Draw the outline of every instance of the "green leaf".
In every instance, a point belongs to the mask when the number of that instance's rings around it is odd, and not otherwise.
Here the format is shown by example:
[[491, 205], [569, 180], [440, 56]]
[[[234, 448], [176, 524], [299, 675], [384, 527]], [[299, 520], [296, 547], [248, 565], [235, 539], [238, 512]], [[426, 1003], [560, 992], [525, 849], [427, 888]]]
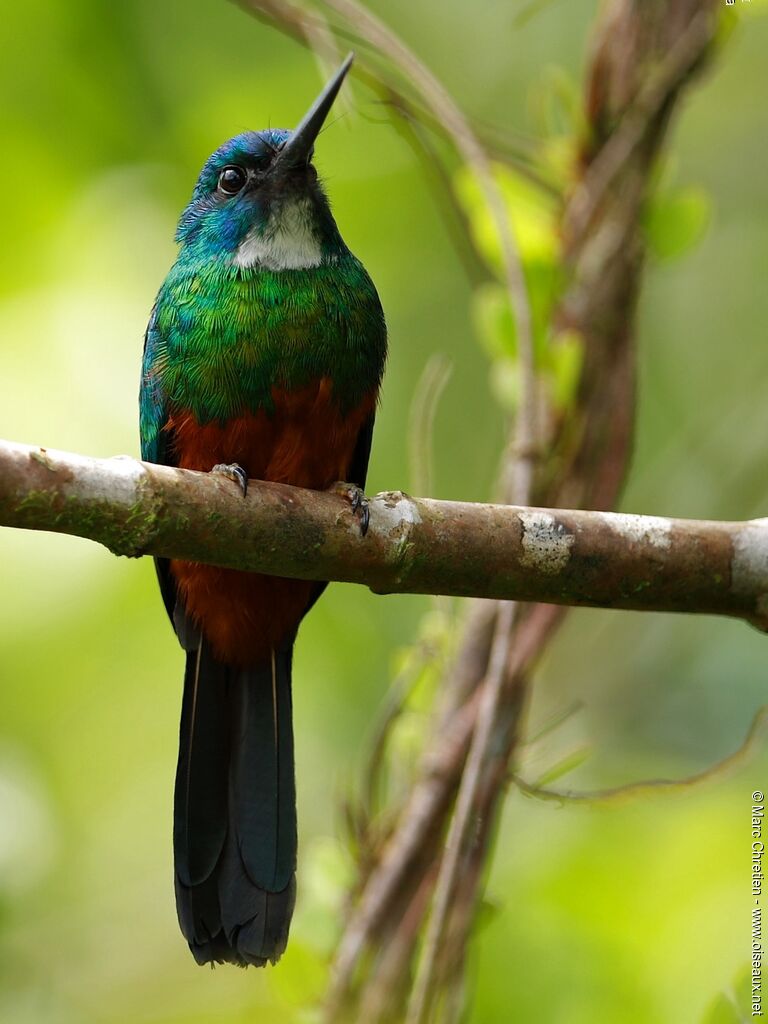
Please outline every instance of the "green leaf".
[[657, 259], [663, 260], [676, 258], [691, 248], [701, 240], [711, 220], [711, 204], [708, 194], [702, 189], [692, 186], [672, 192], [659, 193], [652, 198], [646, 211], [644, 225], [649, 248]]
[[[560, 293], [562, 282], [562, 271], [559, 263], [560, 247], [557, 224], [558, 199], [507, 167], [494, 166], [494, 178], [502, 196], [522, 262], [532, 322], [535, 359], [540, 368], [547, 367], [547, 350], [552, 309]], [[494, 395], [505, 410], [510, 411], [517, 407], [519, 398], [519, 374], [513, 365], [518, 353], [518, 327], [507, 288], [502, 283], [502, 252], [498, 226], [491, 214], [483, 191], [473, 170], [465, 167], [458, 172], [455, 179], [457, 193], [467, 212], [477, 249], [500, 279], [476, 289], [473, 311], [480, 342], [490, 359], [499, 364], [492, 368], [491, 385]], [[559, 356], [558, 387], [566, 400], [574, 372], [578, 371], [574, 350]]]
[[496, 284], [487, 284], [479, 287], [474, 294], [473, 310], [476, 328], [483, 348], [491, 359], [515, 357], [517, 352], [517, 331], [508, 296], [504, 288]]
[[[541, 262], [552, 265], [556, 263], [558, 251], [557, 218], [557, 203], [553, 197], [508, 167], [495, 165], [493, 169], [494, 178], [503, 198], [524, 265]], [[456, 174], [455, 187], [458, 199], [466, 211], [476, 245], [489, 266], [498, 273], [502, 266], [502, 251], [498, 228], [487, 204], [485, 194], [473, 170], [464, 165]]]
[[510, 359], [504, 358], [496, 361], [491, 367], [490, 380], [490, 385], [492, 393], [503, 409], [510, 413], [514, 413], [519, 405], [521, 393], [521, 384], [519, 367], [517, 363]]
[[544, 139], [541, 144], [540, 153], [541, 166], [548, 172], [555, 183], [565, 191], [573, 185], [575, 174], [575, 170], [578, 166], [577, 141], [582, 138], [587, 127], [582, 125], [579, 131], [571, 135], [557, 135]]
[[538, 134], [543, 138], [564, 137], [572, 140], [583, 137], [585, 123], [581, 85], [564, 68], [556, 65], [548, 65], [543, 71], [530, 93], [529, 105], [535, 117]]
[[545, 771], [535, 782], [535, 787], [543, 788], [575, 770], [587, 761], [591, 755], [592, 747], [584, 747], [568, 754]]

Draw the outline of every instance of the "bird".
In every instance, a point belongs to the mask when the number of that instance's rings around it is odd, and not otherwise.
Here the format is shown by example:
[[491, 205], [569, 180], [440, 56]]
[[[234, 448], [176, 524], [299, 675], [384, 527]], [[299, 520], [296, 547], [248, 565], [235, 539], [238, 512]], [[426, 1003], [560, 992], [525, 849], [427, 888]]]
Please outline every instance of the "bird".
[[[206, 161], [177, 227], [178, 256], [159, 290], [145, 335], [139, 401], [141, 453], [144, 461], [221, 475], [222, 486], [237, 486], [245, 497], [249, 478], [320, 490], [335, 488], [348, 499], [363, 534], [370, 516], [364, 493], [374, 423], [387, 353], [387, 331], [379, 295], [367, 271], [343, 241], [313, 162], [314, 144], [354, 58], [350, 53], [294, 130], [245, 131], [226, 141]], [[198, 964], [275, 965], [286, 948], [296, 892], [297, 831], [292, 714], [292, 653], [298, 627], [327, 584], [157, 557], [155, 564], [163, 601], [186, 658], [174, 799], [173, 841], [176, 908], [181, 930]]]

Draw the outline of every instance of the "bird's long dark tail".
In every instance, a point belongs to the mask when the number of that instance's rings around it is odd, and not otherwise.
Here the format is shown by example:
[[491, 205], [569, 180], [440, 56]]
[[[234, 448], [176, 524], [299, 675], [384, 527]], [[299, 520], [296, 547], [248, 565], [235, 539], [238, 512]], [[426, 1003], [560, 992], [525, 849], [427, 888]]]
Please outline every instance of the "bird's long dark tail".
[[177, 912], [181, 928], [198, 963], [226, 961], [244, 966], [277, 962], [285, 948], [295, 899], [296, 820], [291, 699], [292, 646], [274, 653], [269, 663], [257, 668], [238, 669], [218, 663], [203, 640], [187, 653], [174, 810], [174, 851]]

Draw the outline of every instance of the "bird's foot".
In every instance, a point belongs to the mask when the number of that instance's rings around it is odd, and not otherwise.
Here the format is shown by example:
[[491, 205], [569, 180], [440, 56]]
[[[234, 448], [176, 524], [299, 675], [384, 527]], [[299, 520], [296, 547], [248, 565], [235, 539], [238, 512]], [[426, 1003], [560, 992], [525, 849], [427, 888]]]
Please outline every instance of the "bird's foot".
[[248, 477], [244, 469], [236, 463], [230, 464], [216, 464], [210, 472], [224, 476], [238, 485], [244, 499], [247, 495], [248, 483]]
[[368, 530], [370, 518], [369, 502], [361, 488], [356, 485], [340, 481], [333, 484], [329, 489], [333, 493], [337, 494], [350, 503], [352, 514], [359, 516], [361, 535], [365, 536]]

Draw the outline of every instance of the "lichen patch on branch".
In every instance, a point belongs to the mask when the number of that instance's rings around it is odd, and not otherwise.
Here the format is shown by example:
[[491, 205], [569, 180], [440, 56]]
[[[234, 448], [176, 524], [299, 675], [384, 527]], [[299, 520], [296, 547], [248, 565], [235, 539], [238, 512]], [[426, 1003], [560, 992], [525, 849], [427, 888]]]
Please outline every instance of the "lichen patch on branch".
[[672, 524], [668, 518], [655, 516], [644, 516], [629, 514], [601, 513], [603, 519], [608, 526], [622, 537], [631, 543], [648, 544], [654, 547], [665, 550], [670, 548]]
[[551, 513], [538, 511], [516, 513], [523, 527], [522, 540], [522, 550], [519, 558], [520, 564], [547, 575], [553, 575], [561, 572], [568, 564], [575, 538]]
[[736, 532], [733, 539], [733, 555], [731, 564], [732, 588], [735, 594], [755, 594], [755, 617], [752, 622], [763, 630], [768, 630], [768, 517], [743, 524]]

